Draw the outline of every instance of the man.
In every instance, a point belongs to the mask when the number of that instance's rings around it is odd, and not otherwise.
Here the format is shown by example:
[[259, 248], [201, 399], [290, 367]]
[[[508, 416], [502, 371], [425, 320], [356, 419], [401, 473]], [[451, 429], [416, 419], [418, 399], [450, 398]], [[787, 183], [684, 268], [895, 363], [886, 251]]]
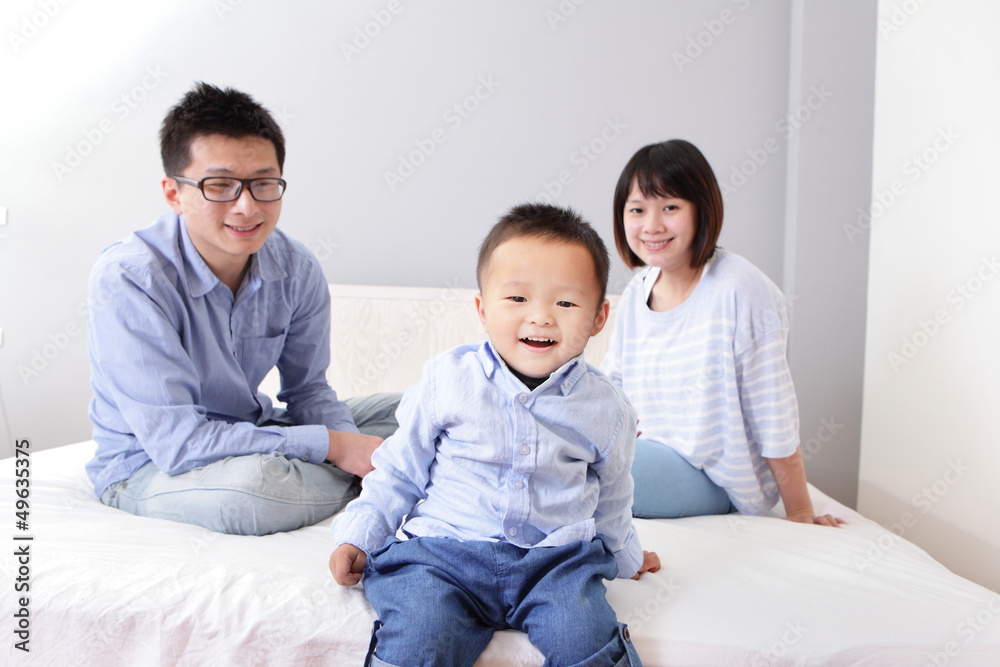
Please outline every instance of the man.
[[[370, 457], [383, 438], [359, 433], [349, 407], [339, 400], [324, 378], [329, 361], [330, 302], [326, 281], [317, 260], [303, 246], [276, 229], [286, 184], [282, 177], [285, 150], [282, 132], [270, 114], [247, 94], [200, 83], [167, 114], [160, 132], [164, 196], [172, 211], [104, 251], [93, 269], [89, 289], [88, 339], [94, 397], [89, 410], [98, 452], [86, 468], [103, 503], [136, 514], [196, 524], [221, 532], [259, 535], [299, 528], [335, 514], [358, 493], [358, 479], [372, 470]], [[382, 436], [392, 432], [394, 403], [390, 397], [364, 402], [366, 418], [382, 419]], [[280, 410], [256, 388], [275, 364], [281, 375]]]

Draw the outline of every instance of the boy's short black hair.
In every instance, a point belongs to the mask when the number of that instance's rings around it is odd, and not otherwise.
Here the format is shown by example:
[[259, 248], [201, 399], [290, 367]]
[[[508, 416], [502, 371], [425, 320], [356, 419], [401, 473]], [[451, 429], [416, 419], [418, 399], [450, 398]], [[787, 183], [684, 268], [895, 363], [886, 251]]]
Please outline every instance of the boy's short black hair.
[[233, 138], [258, 137], [272, 142], [275, 148], [279, 169], [283, 171], [285, 152], [284, 138], [281, 129], [269, 112], [249, 95], [231, 88], [222, 89], [200, 81], [168, 113], [164, 119], [160, 132], [161, 157], [166, 176], [181, 175], [190, 163], [190, 145], [193, 140], [201, 136], [217, 134]]
[[483, 275], [496, 248], [505, 242], [515, 238], [532, 237], [547, 241], [575, 243], [583, 246], [593, 258], [595, 273], [600, 289], [599, 304], [604, 302], [608, 280], [610, 259], [606, 245], [593, 227], [573, 210], [542, 203], [524, 203], [513, 207], [494, 225], [480, 246], [477, 267], [477, 283], [481, 291]]
[[697, 212], [696, 231], [691, 248], [691, 268], [700, 268], [713, 256], [722, 225], [723, 215], [723, 202], [719, 186], [711, 166], [698, 148], [686, 140], [675, 139], [642, 147], [629, 161], [621, 174], [614, 193], [613, 206], [614, 232], [616, 247], [625, 264], [632, 270], [646, 264], [629, 248], [624, 227], [624, 211], [633, 183], [637, 183], [644, 196], [676, 197], [693, 203]]

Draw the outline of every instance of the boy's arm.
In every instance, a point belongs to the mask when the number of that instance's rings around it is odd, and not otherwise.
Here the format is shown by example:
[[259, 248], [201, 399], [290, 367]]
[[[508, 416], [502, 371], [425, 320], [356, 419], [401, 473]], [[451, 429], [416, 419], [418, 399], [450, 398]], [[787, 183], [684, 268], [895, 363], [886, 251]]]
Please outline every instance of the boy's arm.
[[440, 429], [436, 425], [433, 408], [434, 396], [433, 359], [425, 365], [423, 379], [404, 393], [396, 413], [399, 429], [372, 454], [373, 471], [365, 477], [361, 495], [334, 517], [331, 527], [337, 545], [350, 544], [367, 554], [383, 546], [387, 538], [395, 534], [405, 517], [421, 499], [425, 498]]
[[619, 393], [621, 406], [611, 442], [604, 455], [591, 465], [600, 482], [600, 495], [594, 517], [596, 532], [606, 538], [618, 564], [620, 578], [629, 578], [640, 572], [644, 562], [644, 554], [632, 522], [632, 505], [634, 485], [631, 473], [631, 465], [634, 455], [636, 413], [625, 401], [623, 395]]
[[786, 520], [836, 527], [845, 522], [840, 519], [831, 515], [816, 516], [808, 493], [803, 461], [800, 449], [796, 449], [793, 455], [783, 458], [769, 458], [765, 459], [777, 483], [786, 513]]

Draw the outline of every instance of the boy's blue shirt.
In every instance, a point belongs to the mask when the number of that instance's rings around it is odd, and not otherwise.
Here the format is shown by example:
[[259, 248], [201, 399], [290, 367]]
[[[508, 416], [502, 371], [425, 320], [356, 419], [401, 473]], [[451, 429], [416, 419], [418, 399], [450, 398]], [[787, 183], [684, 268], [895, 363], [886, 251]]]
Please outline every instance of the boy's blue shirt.
[[371, 460], [376, 470], [364, 478], [362, 495], [334, 519], [332, 528], [337, 544], [351, 543], [367, 553], [380, 547], [401, 525], [409, 536], [447, 537], [462, 540], [503, 540], [524, 548], [564, 545], [601, 534], [616, 557], [620, 577], [631, 577], [644, 560], [631, 517], [633, 486], [631, 467], [634, 451], [636, 415], [623, 393], [579, 355], [556, 371], [540, 386], [529, 392], [500, 359], [488, 341], [478, 345], [463, 345], [433, 357], [424, 367], [422, 381], [405, 392], [397, 413], [400, 429], [377, 449]]

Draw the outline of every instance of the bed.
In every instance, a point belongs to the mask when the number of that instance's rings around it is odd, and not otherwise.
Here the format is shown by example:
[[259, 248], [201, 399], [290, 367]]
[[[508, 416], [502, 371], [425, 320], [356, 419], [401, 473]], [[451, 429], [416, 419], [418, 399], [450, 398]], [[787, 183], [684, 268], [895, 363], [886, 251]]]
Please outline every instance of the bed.
[[[94, 495], [83, 466], [95, 450], [91, 441], [40, 451], [29, 449], [29, 467], [7, 458], [0, 466], [0, 499], [9, 537], [0, 560], [6, 581], [1, 610], [6, 665], [361, 665], [375, 617], [360, 586], [344, 589], [333, 582], [326, 565], [332, 546], [328, 520], [293, 532], [261, 537], [226, 536], [193, 526], [137, 517], [103, 506]], [[635, 520], [644, 547], [660, 554], [664, 569], [639, 579], [608, 582], [608, 597], [629, 630], [645, 665], [1000, 665], [1000, 595], [954, 574], [900, 535], [902, 527], [883, 528], [810, 486], [816, 511], [841, 516], [848, 524], [839, 530], [782, 521], [780, 507], [769, 517], [719, 516], [665, 521]], [[426, 355], [460, 342], [482, 338], [468, 290], [331, 286], [334, 308], [332, 383], [343, 397], [401, 389], [416, 380]], [[542, 665], [542, 657], [520, 632], [497, 632], [478, 665]], [[15, 470], [30, 469], [28, 530], [16, 530]], [[604, 333], [587, 351], [592, 360], [602, 356], [607, 340]], [[19, 627], [26, 623], [29, 653], [17, 649]], [[274, 377], [262, 386], [273, 393]], [[31, 588], [18, 592], [18, 580]]]

